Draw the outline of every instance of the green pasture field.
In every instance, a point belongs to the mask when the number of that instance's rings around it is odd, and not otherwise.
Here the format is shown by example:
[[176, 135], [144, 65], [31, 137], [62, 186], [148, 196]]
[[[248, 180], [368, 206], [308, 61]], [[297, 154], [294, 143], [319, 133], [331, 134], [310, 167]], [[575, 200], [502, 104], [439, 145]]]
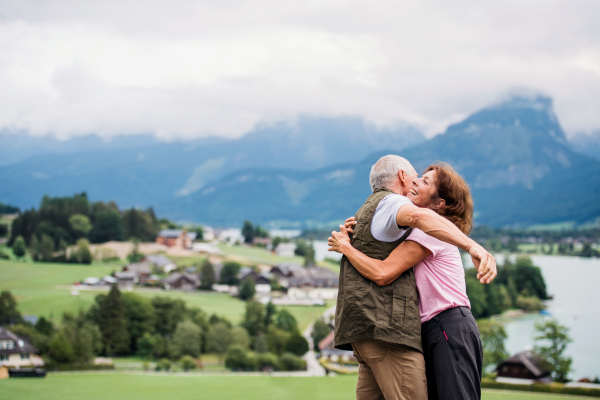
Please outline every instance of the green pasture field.
[[[165, 399], [190, 400], [234, 399], [257, 400], [285, 399], [290, 400], [330, 400], [355, 398], [356, 376], [322, 377], [324, 378], [251, 376], [236, 375], [216, 376], [191, 374], [174, 376], [165, 373], [157, 375], [91, 374], [56, 375], [50, 374], [46, 379], [9, 379], [0, 381], [0, 398], [15, 400], [43, 399], [48, 400], [78, 400], [84, 397], [88, 400], [121, 399], [136, 400], [161, 400]], [[569, 400], [581, 397], [507, 391], [483, 390], [483, 400]]]
[[[281, 263], [292, 263], [302, 265], [304, 264], [304, 258], [296, 256], [291, 258], [278, 256], [269, 251], [258, 247], [240, 246], [228, 246], [223, 244], [218, 246], [225, 257], [233, 261], [237, 261], [243, 264], [250, 265], [259, 263], [264, 264], [275, 265]], [[317, 262], [317, 265], [331, 270], [339, 274], [339, 263], [333, 263], [325, 261]]]
[[[76, 313], [80, 310], [86, 310], [94, 301], [94, 297], [102, 292], [96, 291], [80, 290], [78, 296], [72, 296], [69, 290], [57, 289], [56, 286], [66, 286], [91, 276], [99, 277], [110, 274], [113, 270], [118, 270], [120, 265], [112, 264], [94, 264], [90, 265], [49, 263], [36, 263], [0, 260], [0, 290], [9, 290], [16, 297], [19, 309], [23, 315], [34, 315], [58, 318], [65, 312]], [[225, 317], [234, 323], [240, 322], [245, 308], [245, 303], [226, 294], [210, 292], [197, 292], [189, 293], [185, 292], [139, 289], [133, 291], [145, 297], [162, 296], [182, 299], [189, 307], [201, 307], [208, 315], [215, 314]], [[329, 305], [312, 307], [290, 306], [285, 307], [297, 318], [300, 328], [304, 329], [311, 321], [317, 319]]]
[[218, 246], [222, 253], [227, 256], [236, 256], [247, 260], [246, 263], [261, 263], [268, 264], [289, 263], [293, 263], [303, 265], [304, 259], [301, 257], [296, 256], [291, 258], [285, 257], [281, 257], [266, 250], [258, 247], [242, 246], [230, 246], [223, 244]]

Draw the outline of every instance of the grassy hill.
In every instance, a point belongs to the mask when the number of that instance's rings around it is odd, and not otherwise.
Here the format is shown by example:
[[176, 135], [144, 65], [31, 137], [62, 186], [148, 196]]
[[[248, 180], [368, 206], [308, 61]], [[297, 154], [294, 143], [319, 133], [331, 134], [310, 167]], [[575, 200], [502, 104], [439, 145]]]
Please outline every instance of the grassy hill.
[[[76, 313], [80, 310], [86, 310], [94, 301], [95, 296], [101, 291], [80, 290], [77, 296], [72, 296], [68, 286], [91, 276], [100, 277], [121, 269], [121, 264], [95, 264], [89, 265], [50, 263], [38, 263], [0, 260], [0, 290], [10, 290], [17, 300], [19, 309], [23, 315], [33, 315], [60, 318], [64, 312]], [[134, 292], [145, 297], [163, 296], [184, 300], [189, 307], [201, 307], [208, 315], [215, 314], [225, 317], [234, 323], [240, 322], [245, 308], [245, 302], [226, 294], [200, 291], [194, 292], [168, 291], [153, 289], [135, 288]], [[290, 263], [290, 259], [281, 259], [264, 250], [259, 249], [223, 246], [229, 249], [234, 259], [248, 265], [259, 263], [271, 263], [284, 260]], [[298, 320], [300, 329], [304, 329], [310, 322], [320, 317], [328, 306], [303, 307], [299, 306], [285, 306]], [[198, 265], [204, 257], [193, 257], [176, 260], [180, 265]]]

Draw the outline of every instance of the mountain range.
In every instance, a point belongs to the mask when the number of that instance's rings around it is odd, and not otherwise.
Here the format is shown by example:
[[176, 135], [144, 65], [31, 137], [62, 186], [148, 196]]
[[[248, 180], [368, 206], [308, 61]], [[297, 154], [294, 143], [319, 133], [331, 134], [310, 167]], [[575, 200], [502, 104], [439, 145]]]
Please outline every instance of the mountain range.
[[113, 200], [123, 207], [144, 207], [153, 206], [163, 215], [179, 215], [181, 219], [193, 220], [197, 215], [183, 216], [170, 208], [171, 203], [200, 191], [209, 183], [218, 182], [228, 174], [253, 168], [287, 169], [304, 171], [317, 169], [354, 159], [361, 159], [373, 152], [385, 149], [398, 151], [426, 141], [422, 133], [413, 127], [406, 125], [391, 129], [381, 129], [356, 117], [327, 118], [304, 116], [295, 121], [260, 126], [238, 139], [208, 138], [184, 141], [165, 142], [148, 135], [119, 136], [108, 141], [92, 135], [61, 141], [51, 137], [35, 138], [27, 135], [0, 132], [0, 202], [26, 208], [37, 206], [43, 195], [63, 196], [86, 191], [92, 200]]
[[115, 138], [110, 143], [91, 136], [60, 143], [50, 138], [42, 139], [50, 144], [44, 149], [23, 144], [22, 135], [0, 134], [0, 157], [4, 151], [12, 154], [13, 161], [0, 163], [0, 202], [25, 207], [37, 205], [44, 194], [65, 195], [86, 191], [92, 200], [115, 200], [121, 206], [155, 207], [158, 215], [181, 221], [193, 221], [219, 226], [239, 226], [244, 219], [273, 226], [328, 227], [353, 214], [370, 193], [368, 178], [371, 166], [382, 155], [393, 153], [407, 157], [420, 172], [435, 160], [448, 162], [467, 179], [473, 192], [477, 223], [495, 226], [520, 226], [559, 224], [580, 225], [597, 221], [600, 216], [600, 162], [577, 151], [577, 145], [568, 141], [553, 110], [551, 98], [541, 95], [513, 97], [480, 110], [428, 141], [417, 129], [405, 125], [393, 130], [383, 130], [352, 117], [331, 118], [301, 117], [294, 123], [281, 123], [261, 126], [240, 138], [231, 140], [212, 138], [166, 143], [149, 136]]

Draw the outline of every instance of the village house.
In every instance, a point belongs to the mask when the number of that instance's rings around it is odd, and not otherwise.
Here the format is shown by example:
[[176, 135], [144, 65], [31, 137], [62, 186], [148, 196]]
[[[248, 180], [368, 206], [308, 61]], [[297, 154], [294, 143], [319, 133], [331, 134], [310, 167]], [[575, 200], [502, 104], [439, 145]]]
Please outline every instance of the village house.
[[516, 384], [532, 384], [538, 382], [550, 382], [550, 372], [544, 369], [540, 364], [539, 356], [530, 351], [523, 351], [525, 352], [520, 352], [499, 364], [496, 369], [497, 373], [496, 381], [500, 382]]
[[195, 252], [207, 254], [216, 254], [220, 253], [220, 249], [216, 246], [212, 244], [208, 243], [194, 243], [191, 249]]
[[270, 273], [276, 277], [279, 285], [286, 288], [289, 286], [289, 280], [292, 276], [292, 272], [295, 270], [299, 270], [305, 268], [298, 264], [287, 263], [285, 264], [280, 264], [275, 266], [271, 269]]
[[131, 263], [123, 267], [122, 272], [128, 272], [136, 275], [137, 279], [137, 283], [142, 284], [149, 283], [152, 272], [151, 265], [147, 262], [141, 262], [139, 263]]
[[314, 349], [320, 354], [319, 359], [319, 363], [325, 368], [327, 373], [331, 371], [338, 373], [342, 373], [346, 374], [351, 373], [358, 373], [359, 365], [352, 351], [339, 350], [334, 347], [334, 331], [332, 330], [328, 335], [319, 342], [318, 349]]
[[275, 250], [276, 254], [281, 257], [287, 257], [291, 258], [295, 256], [296, 244], [292, 243], [280, 243]]
[[191, 249], [193, 243], [197, 236], [195, 232], [188, 232], [184, 230], [176, 229], [168, 229], [160, 231], [156, 239], [156, 243], [164, 245], [168, 247], [176, 247], [186, 249]]
[[165, 256], [160, 254], [150, 255], [145, 256], [143, 260], [151, 265], [156, 267], [167, 273], [177, 268], [176, 267], [175, 263]]
[[117, 283], [117, 279], [115, 277], [109, 276], [105, 276], [101, 278], [93, 277], [89, 277], [85, 279], [82, 281], [83, 285], [98, 287], [101, 287], [110, 286], [113, 284]]
[[247, 279], [252, 279], [255, 284], [256, 293], [261, 294], [267, 294], [271, 292], [271, 283], [269, 279], [265, 276], [259, 273], [248, 267], [243, 267], [238, 275], [241, 282]]
[[166, 278], [162, 280], [162, 282], [166, 290], [177, 289], [179, 290], [192, 291], [197, 289], [199, 285], [199, 279], [196, 275], [192, 274], [184, 273], [173, 273]]
[[354, 355], [352, 351], [342, 350], [338, 349], [334, 347], [334, 331], [332, 330], [328, 335], [319, 342], [318, 347], [318, 351], [321, 357], [325, 357], [327, 360], [335, 362], [342, 361], [347, 362], [354, 359]]
[[320, 267], [307, 267], [300, 269], [296, 269], [291, 272], [291, 277], [288, 278], [288, 297], [298, 299], [315, 299], [332, 300], [337, 298], [339, 281], [338, 275], [334, 272], [328, 269]]
[[29, 367], [36, 367], [43, 366], [44, 364], [43, 360], [35, 354], [39, 351], [24, 339], [19, 337], [7, 329], [0, 325], [0, 367], [10, 367], [14, 368]]
[[132, 288], [139, 282], [138, 277], [136, 273], [132, 272], [126, 272], [115, 272], [113, 275], [117, 282], [117, 286], [120, 288]]
[[256, 245], [263, 246], [267, 249], [270, 250], [272, 247], [272, 239], [269, 237], [264, 238], [260, 238], [256, 237], [258, 238], [253, 238], [252, 244], [256, 246]]

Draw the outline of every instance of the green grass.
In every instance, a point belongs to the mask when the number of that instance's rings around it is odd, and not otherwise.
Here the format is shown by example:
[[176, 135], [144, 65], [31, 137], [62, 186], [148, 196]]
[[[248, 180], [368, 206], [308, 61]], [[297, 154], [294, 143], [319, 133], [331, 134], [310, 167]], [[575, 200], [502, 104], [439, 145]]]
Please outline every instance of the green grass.
[[[223, 255], [228, 259], [240, 262], [246, 265], [250, 265], [259, 263], [263, 264], [274, 265], [282, 263], [293, 263], [301, 265], [304, 265], [304, 258], [297, 256], [291, 258], [278, 256], [269, 251], [258, 247], [240, 246], [228, 246], [223, 244], [219, 246]], [[339, 274], [339, 263], [333, 263], [325, 261], [317, 262], [317, 265], [331, 270]]]
[[301, 257], [296, 256], [291, 258], [278, 256], [269, 251], [258, 247], [240, 246], [229, 246], [222, 244], [218, 246], [223, 254], [226, 256], [233, 256], [233, 258], [241, 258], [247, 260], [245, 263], [261, 263], [268, 264], [289, 263], [293, 263], [303, 265], [304, 259]]
[[[84, 265], [72, 264], [46, 263], [31, 263], [0, 260], [0, 290], [9, 290], [16, 297], [19, 309], [23, 315], [33, 315], [59, 318], [65, 312], [76, 313], [80, 310], [86, 310], [94, 301], [94, 297], [102, 292], [81, 290], [79, 296], [72, 296], [69, 290], [55, 289], [59, 285], [68, 285], [91, 276], [99, 277], [110, 274], [114, 269], [120, 269], [118, 264], [101, 264]], [[182, 299], [189, 307], [201, 307], [208, 315], [215, 314], [225, 317], [234, 323], [239, 323], [245, 310], [245, 303], [226, 294], [211, 292], [196, 292], [190, 293], [174, 291], [149, 291], [143, 289], [134, 291], [144, 297], [164, 296], [172, 298]], [[286, 307], [297, 318], [301, 331], [312, 321], [318, 318], [328, 306], [303, 307], [295, 306]]]
[[[88, 400], [113, 399], [144, 400], [158, 400], [167, 399], [188, 400], [237, 399], [254, 400], [287, 399], [291, 400], [350, 399], [355, 397], [356, 376], [344, 376], [317, 378], [250, 376], [202, 376], [191, 374], [187, 376], [159, 375], [86, 374], [84, 375], [51, 375], [44, 379], [11, 379], [0, 381], [0, 398], [15, 400], [35, 399], [54, 400], [78, 400], [84, 397]], [[483, 400], [542, 400], [546, 399], [561, 400], [577, 399], [575, 397], [503, 391], [483, 390]]]

